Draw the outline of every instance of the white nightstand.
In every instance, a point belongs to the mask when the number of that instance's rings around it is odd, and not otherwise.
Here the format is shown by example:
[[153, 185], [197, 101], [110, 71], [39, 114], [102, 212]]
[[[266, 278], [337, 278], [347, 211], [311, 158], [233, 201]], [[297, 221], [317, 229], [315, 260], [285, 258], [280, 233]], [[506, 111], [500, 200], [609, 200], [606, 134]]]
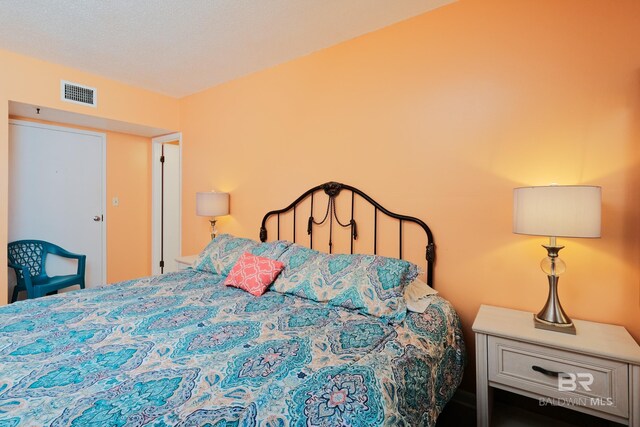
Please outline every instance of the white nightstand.
[[560, 405], [606, 419], [636, 427], [640, 427], [640, 348], [624, 327], [585, 321], [575, 320], [577, 335], [572, 335], [537, 329], [533, 325], [532, 313], [490, 306], [482, 305], [473, 324], [476, 346], [477, 426], [489, 427], [493, 387], [502, 389], [539, 400], [541, 405]]
[[197, 255], [187, 255], [189, 256], [184, 256], [178, 257], [175, 259], [177, 270], [183, 270], [191, 266], [197, 257]]

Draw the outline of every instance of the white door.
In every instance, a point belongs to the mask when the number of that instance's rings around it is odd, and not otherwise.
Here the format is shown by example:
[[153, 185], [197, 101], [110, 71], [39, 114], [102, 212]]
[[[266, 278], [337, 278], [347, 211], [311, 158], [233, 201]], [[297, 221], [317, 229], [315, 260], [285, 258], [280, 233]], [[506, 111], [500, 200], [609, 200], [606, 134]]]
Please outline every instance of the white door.
[[[153, 205], [152, 274], [160, 274], [179, 270], [174, 260], [181, 255], [181, 179], [180, 134], [167, 135], [153, 139]], [[160, 267], [161, 260], [164, 266]]]
[[[106, 243], [104, 215], [105, 185], [105, 148], [106, 140], [104, 134], [22, 121], [11, 120], [9, 130], [9, 209], [8, 237], [10, 242], [23, 239], [35, 239], [48, 241], [75, 253], [86, 255], [86, 287], [92, 287], [106, 283], [105, 247]], [[51, 256], [47, 260], [46, 270], [48, 275], [73, 274], [77, 267], [77, 261]]]

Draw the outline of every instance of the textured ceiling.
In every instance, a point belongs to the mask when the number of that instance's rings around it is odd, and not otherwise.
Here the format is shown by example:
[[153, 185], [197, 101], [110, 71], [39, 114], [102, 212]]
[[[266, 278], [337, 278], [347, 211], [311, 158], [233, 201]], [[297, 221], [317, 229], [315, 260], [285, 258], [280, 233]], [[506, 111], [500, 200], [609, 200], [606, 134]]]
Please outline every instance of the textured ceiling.
[[0, 0], [0, 48], [72, 67], [169, 95], [181, 97], [236, 78], [307, 54], [378, 29], [449, 3], [454, 0]]

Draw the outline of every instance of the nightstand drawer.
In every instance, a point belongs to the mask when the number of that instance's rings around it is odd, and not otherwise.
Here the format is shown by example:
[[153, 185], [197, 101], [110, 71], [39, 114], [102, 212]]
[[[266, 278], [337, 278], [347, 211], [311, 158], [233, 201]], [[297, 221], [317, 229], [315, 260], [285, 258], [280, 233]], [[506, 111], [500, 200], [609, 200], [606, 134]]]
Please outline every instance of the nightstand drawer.
[[588, 407], [594, 410], [628, 418], [629, 409], [628, 394], [628, 364], [581, 354], [493, 336], [488, 336], [488, 377], [490, 382], [515, 388], [547, 398], [555, 399], [560, 403], [566, 405]]

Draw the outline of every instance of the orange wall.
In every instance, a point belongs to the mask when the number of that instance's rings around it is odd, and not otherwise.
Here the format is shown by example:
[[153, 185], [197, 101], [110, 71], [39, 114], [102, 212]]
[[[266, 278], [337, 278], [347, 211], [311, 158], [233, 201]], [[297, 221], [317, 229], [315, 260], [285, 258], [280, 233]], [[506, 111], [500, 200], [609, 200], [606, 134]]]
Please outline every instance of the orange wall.
[[[179, 105], [177, 99], [130, 86], [81, 71], [2, 50], [0, 50], [0, 117], [8, 117], [8, 101], [15, 101], [105, 118], [158, 128], [179, 130]], [[0, 259], [6, 259], [7, 228], [8, 172], [7, 156], [8, 144], [8, 129], [7, 120], [0, 120], [0, 187]], [[59, 87], [62, 79], [88, 85], [98, 89], [98, 108], [76, 105], [60, 101]], [[0, 305], [5, 304], [8, 300], [6, 263], [0, 263]]]
[[[107, 138], [107, 278], [108, 283], [126, 280], [151, 274], [151, 140], [147, 138], [108, 131]], [[119, 207], [114, 207], [111, 202], [116, 195], [119, 199]]]
[[[0, 101], [8, 100], [73, 112], [148, 126], [175, 130], [179, 129], [178, 104], [177, 99], [121, 83], [92, 74], [0, 49]], [[60, 101], [60, 80], [66, 80], [94, 87], [98, 90], [98, 104], [96, 108]]]
[[563, 254], [569, 270], [560, 280], [560, 296], [570, 317], [623, 324], [640, 342], [640, 4], [637, 0], [545, 1], [465, 0], [282, 65], [222, 85], [180, 100], [184, 167], [183, 184], [183, 253], [197, 253], [207, 242], [208, 221], [195, 215], [195, 191], [213, 188], [231, 192], [231, 216], [219, 219], [219, 230], [256, 238], [263, 213], [286, 205], [306, 189], [332, 179], [357, 186], [392, 210], [421, 217], [433, 228], [437, 245], [436, 288], [454, 304], [462, 318], [473, 367], [471, 324], [481, 303], [534, 311], [543, 307], [547, 291], [546, 279], [537, 264], [545, 255], [542, 238], [515, 235], [511, 233], [512, 189], [517, 186], [555, 183], [603, 186], [603, 230], [601, 239], [565, 239]]

